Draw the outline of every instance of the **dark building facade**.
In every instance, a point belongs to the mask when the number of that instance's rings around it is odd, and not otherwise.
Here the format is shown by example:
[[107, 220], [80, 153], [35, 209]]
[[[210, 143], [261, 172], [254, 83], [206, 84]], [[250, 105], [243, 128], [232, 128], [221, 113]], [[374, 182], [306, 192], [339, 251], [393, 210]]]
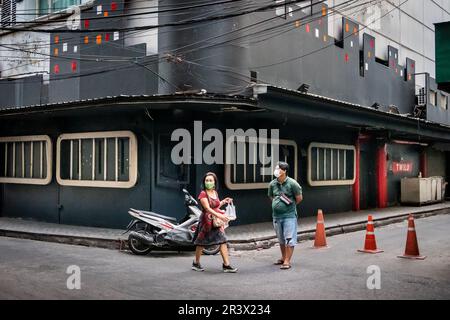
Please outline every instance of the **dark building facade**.
[[218, 129], [225, 137], [226, 129], [256, 130], [279, 129], [279, 157], [292, 165], [290, 174], [303, 186], [304, 200], [299, 208], [300, 216], [316, 215], [318, 207], [329, 213], [400, 205], [400, 180], [405, 177], [438, 175], [447, 179], [447, 160], [450, 137], [449, 109], [442, 106], [449, 94], [439, 89], [433, 78], [426, 74], [426, 84], [417, 95], [415, 60], [399, 61], [398, 49], [392, 46], [386, 48], [388, 59], [383, 60], [375, 56], [376, 37], [363, 33], [363, 28], [354, 21], [342, 17], [340, 38], [336, 39], [328, 35], [328, 21], [331, 11], [323, 1], [307, 1], [302, 10], [277, 7], [273, 4], [251, 13], [246, 1], [230, 10], [230, 5], [192, 5], [192, 1], [161, 1], [159, 9], [179, 7], [178, 11], [168, 10], [158, 18], [158, 54], [148, 55], [145, 43], [128, 46], [123, 39], [127, 37], [127, 12], [122, 2], [101, 0], [82, 11], [79, 30], [69, 32], [67, 28], [49, 29], [49, 79], [41, 75], [0, 79], [0, 215], [7, 217], [16, 217], [68, 224], [123, 228], [129, 220], [127, 210], [131, 207], [154, 211], [179, 218], [184, 216], [182, 187], [198, 195], [203, 174], [211, 170], [220, 177], [220, 195], [234, 197], [239, 213], [238, 224], [271, 221], [271, 209], [266, 194], [271, 177], [259, 174], [261, 166], [256, 164], [220, 164], [194, 163], [174, 164], [171, 157], [176, 141], [170, 141], [174, 129], [185, 129], [195, 137], [201, 124], [201, 138], [193, 142], [191, 151], [205, 150], [211, 142], [203, 134], [209, 129]]

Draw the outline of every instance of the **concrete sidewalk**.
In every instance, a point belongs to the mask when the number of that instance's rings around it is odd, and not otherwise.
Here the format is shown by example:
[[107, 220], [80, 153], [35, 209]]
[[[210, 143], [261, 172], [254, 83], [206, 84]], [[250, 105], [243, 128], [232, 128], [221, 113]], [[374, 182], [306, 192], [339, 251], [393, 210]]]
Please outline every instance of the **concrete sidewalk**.
[[[363, 230], [366, 229], [367, 218], [370, 213], [373, 217], [375, 227], [399, 222], [406, 221], [409, 214], [413, 214], [416, 219], [434, 215], [450, 213], [450, 202], [444, 202], [420, 207], [400, 206], [381, 209], [375, 209], [328, 214], [324, 212], [325, 227], [327, 236]], [[278, 243], [271, 222], [267, 222], [241, 226], [231, 227], [227, 230], [227, 234], [231, 247], [241, 250], [246, 250], [264, 248], [270, 247]], [[300, 212], [298, 223], [298, 241], [315, 239], [315, 233], [317, 218], [316, 216], [302, 217]]]
[[[124, 230], [87, 227], [56, 224], [11, 218], [0, 217], [0, 236], [4, 236], [79, 245], [90, 246], [122, 250], [127, 248], [127, 234], [123, 235]], [[396, 207], [330, 214], [324, 213], [326, 232], [328, 236], [342, 233], [365, 230], [368, 213], [373, 215], [375, 226], [385, 225], [406, 220], [411, 212], [417, 218], [440, 214], [450, 214], [450, 202], [442, 203], [419, 207]], [[267, 248], [277, 244], [277, 240], [275, 236], [271, 222], [229, 227], [227, 233], [230, 247], [236, 250], [247, 250]], [[316, 220], [315, 216], [302, 218], [300, 213], [298, 235], [298, 241], [313, 239], [315, 234]]]

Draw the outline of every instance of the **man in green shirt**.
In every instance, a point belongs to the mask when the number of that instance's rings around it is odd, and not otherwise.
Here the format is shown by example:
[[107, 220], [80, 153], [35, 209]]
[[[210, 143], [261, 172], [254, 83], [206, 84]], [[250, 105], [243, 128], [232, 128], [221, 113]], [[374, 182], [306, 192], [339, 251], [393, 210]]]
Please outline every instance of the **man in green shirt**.
[[297, 211], [296, 206], [303, 200], [302, 189], [296, 180], [287, 176], [289, 165], [284, 162], [279, 162], [276, 167], [274, 173], [275, 179], [269, 184], [268, 191], [268, 195], [272, 202], [272, 212], [274, 228], [280, 244], [281, 258], [274, 264], [281, 265], [280, 269], [291, 269], [290, 263], [297, 240]]

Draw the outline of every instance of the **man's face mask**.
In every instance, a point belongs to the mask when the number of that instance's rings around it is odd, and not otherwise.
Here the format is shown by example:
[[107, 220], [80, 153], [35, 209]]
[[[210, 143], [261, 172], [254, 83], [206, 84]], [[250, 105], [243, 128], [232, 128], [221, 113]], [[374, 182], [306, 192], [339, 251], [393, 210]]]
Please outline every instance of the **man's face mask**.
[[274, 171], [274, 175], [277, 179], [278, 178], [281, 176], [281, 171], [279, 167], [277, 166]]

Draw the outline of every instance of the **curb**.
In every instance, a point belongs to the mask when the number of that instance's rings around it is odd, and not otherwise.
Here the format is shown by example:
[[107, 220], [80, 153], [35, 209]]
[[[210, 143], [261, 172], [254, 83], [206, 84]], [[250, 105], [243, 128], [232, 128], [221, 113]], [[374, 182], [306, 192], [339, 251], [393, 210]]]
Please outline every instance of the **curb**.
[[[267, 249], [278, 244], [278, 240], [275, 235], [273, 236], [247, 240], [233, 240], [229, 241], [229, 247], [235, 251], [243, 250], [258, 250]], [[364, 221], [327, 227], [325, 228], [326, 236], [331, 236], [365, 230], [366, 228], [366, 221]], [[374, 219], [374, 226], [378, 227], [405, 221], [408, 219], [409, 214], [402, 214], [396, 216]], [[450, 214], [450, 208], [443, 208], [445, 209], [431, 210], [413, 214], [414, 220], [437, 215]], [[297, 233], [297, 240], [301, 242], [315, 239], [315, 229], [309, 229]]]
[[89, 247], [94, 247], [110, 249], [119, 250], [125, 250], [124, 241], [120, 239], [110, 239], [98, 238], [75, 236], [50, 234], [46, 234], [27, 232], [23, 231], [1, 230], [0, 228], [0, 236], [7, 237], [41, 241], [58, 243], [62, 244], [79, 245]]
[[[128, 249], [128, 244], [126, 239], [115, 239], [75, 236], [55, 234], [46, 234], [20, 231], [4, 230], [0, 229], [0, 236], [41, 241], [51, 242], [63, 244], [78, 245], [89, 247], [94, 247], [110, 249], [122, 251]], [[278, 244], [278, 239], [274, 236], [249, 239], [235, 240], [230, 240], [228, 243], [229, 248], [235, 251], [257, 250], [268, 249]], [[360, 231], [366, 229], [366, 220], [347, 224], [337, 225], [325, 228], [326, 236], [331, 236]], [[374, 223], [375, 227], [383, 226], [395, 223], [406, 221], [410, 214], [403, 214], [395, 216], [374, 219]], [[418, 219], [437, 215], [450, 214], [450, 208], [442, 208], [444, 209], [431, 210], [413, 214], [414, 218]], [[298, 232], [297, 237], [299, 242], [311, 240], [315, 240], [315, 228]]]

